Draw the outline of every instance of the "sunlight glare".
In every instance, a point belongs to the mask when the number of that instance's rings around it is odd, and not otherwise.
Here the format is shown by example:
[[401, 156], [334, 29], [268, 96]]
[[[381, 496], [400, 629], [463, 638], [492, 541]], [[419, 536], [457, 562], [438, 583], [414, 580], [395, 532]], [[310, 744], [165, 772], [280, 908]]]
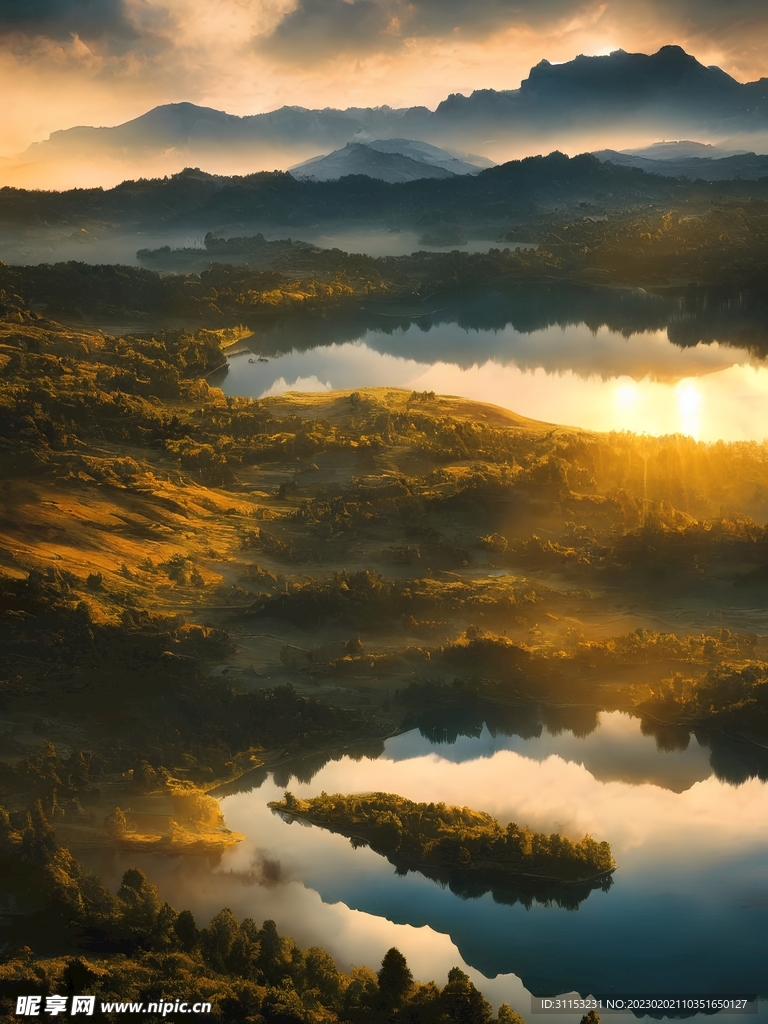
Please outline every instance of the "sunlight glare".
[[635, 405], [639, 396], [637, 387], [633, 384], [622, 384], [616, 390], [616, 403], [619, 409], [628, 409]]
[[697, 390], [694, 383], [689, 380], [683, 380], [677, 385], [676, 392], [682, 433], [698, 438], [699, 430], [699, 410], [702, 403], [702, 397]]

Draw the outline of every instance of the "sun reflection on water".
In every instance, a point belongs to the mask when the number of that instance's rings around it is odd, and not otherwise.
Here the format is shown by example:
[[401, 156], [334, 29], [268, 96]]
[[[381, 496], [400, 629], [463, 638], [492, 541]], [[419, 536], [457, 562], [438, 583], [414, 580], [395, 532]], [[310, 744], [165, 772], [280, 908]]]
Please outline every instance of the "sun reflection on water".
[[693, 437], [698, 440], [699, 428], [699, 410], [702, 403], [702, 398], [692, 381], [683, 380], [678, 385], [676, 389], [681, 424], [680, 432]]
[[[270, 396], [294, 390], [323, 390], [386, 386], [429, 391], [495, 404], [536, 420], [600, 431], [628, 431], [652, 435], [683, 434], [702, 441], [762, 441], [768, 438], [768, 368], [723, 347], [700, 345], [669, 354], [674, 347], [654, 334], [631, 339], [630, 348], [623, 337], [602, 329], [591, 339], [557, 329], [511, 338], [507, 350], [485, 355], [491, 342], [483, 336], [490, 332], [466, 331], [460, 350], [451, 334], [441, 347], [442, 329], [437, 328], [418, 339], [409, 331], [397, 331], [391, 336], [367, 332], [365, 339], [296, 350], [259, 364], [243, 355], [231, 359], [224, 389], [230, 395]], [[590, 346], [598, 352], [585, 353]]]

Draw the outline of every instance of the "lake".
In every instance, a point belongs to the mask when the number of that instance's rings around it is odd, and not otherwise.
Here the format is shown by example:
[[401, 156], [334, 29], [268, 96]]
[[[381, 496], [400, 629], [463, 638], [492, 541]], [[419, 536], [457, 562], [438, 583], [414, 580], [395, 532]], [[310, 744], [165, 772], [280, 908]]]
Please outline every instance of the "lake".
[[191, 908], [202, 921], [226, 904], [238, 916], [269, 917], [303, 945], [322, 944], [342, 963], [377, 963], [393, 943], [405, 953], [417, 978], [443, 978], [453, 964], [462, 965], [492, 1001], [509, 1000], [523, 1015], [530, 1013], [530, 996], [572, 992], [691, 993], [766, 991], [768, 940], [768, 786], [754, 777], [735, 785], [720, 778], [710, 764], [710, 750], [694, 738], [670, 750], [642, 731], [640, 721], [624, 714], [603, 712], [587, 736], [538, 727], [510, 736], [483, 728], [449, 743], [435, 741], [415, 730], [388, 739], [380, 758], [330, 761], [308, 781], [290, 780], [290, 790], [303, 798], [324, 792], [391, 791], [411, 799], [463, 804], [544, 831], [558, 830], [576, 839], [588, 832], [611, 843], [618, 866], [610, 891], [593, 890], [577, 909], [496, 904], [490, 895], [466, 900], [415, 873], [400, 877], [388, 862], [367, 848], [353, 849], [348, 840], [315, 827], [286, 822], [268, 809], [267, 802], [281, 797], [292, 768], [241, 780], [221, 802], [229, 825], [247, 837], [215, 866], [147, 858], [142, 866], [174, 905]]
[[456, 395], [499, 405], [536, 420], [597, 430], [626, 430], [652, 434], [683, 433], [704, 441], [764, 440], [768, 435], [768, 370], [763, 361], [768, 337], [768, 315], [760, 297], [716, 295], [702, 291], [656, 295], [636, 289], [585, 289], [534, 286], [465, 297], [434, 296], [430, 308], [393, 310], [372, 306], [351, 316], [290, 318], [259, 329], [229, 361], [229, 371], [221, 384], [227, 394], [260, 397], [296, 390], [348, 389], [384, 385]]

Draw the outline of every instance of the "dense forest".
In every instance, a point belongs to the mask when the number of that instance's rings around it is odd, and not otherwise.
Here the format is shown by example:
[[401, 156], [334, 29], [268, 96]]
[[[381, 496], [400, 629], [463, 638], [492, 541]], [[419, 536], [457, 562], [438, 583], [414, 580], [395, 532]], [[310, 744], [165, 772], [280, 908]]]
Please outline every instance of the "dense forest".
[[[595, 584], [632, 589], [649, 601], [657, 585], [680, 594], [705, 591], [713, 574], [731, 574], [736, 602], [763, 585], [768, 548], [763, 526], [768, 465], [761, 445], [702, 445], [683, 438], [638, 439], [545, 428], [496, 412], [418, 394], [355, 393], [333, 400], [324, 415], [286, 400], [226, 400], [200, 376], [223, 360], [222, 337], [210, 331], [117, 339], [64, 329], [34, 315], [10, 312], [2, 343], [5, 494], [9, 545], [16, 545], [2, 584], [7, 657], [14, 664], [3, 689], [5, 707], [22, 709], [42, 701], [52, 715], [74, 706], [96, 736], [116, 716], [123, 740], [103, 744], [105, 764], [124, 771], [146, 761], [170, 769], [183, 758], [197, 783], [236, 775], [261, 746], [299, 750], [354, 741], [373, 744], [389, 727], [363, 706], [341, 715], [311, 695], [314, 682], [386, 670], [402, 693], [426, 670], [463, 678], [476, 692], [508, 699], [560, 699], [565, 693], [631, 707], [653, 700], [662, 680], [683, 672], [687, 687], [710, 686], [713, 672], [763, 656], [754, 636], [722, 628], [686, 636], [641, 629], [604, 637], [585, 631], [559, 635], [556, 626]], [[283, 650], [274, 680], [302, 684], [303, 691], [233, 690], [234, 675], [209, 677], [209, 667], [238, 653], [232, 630], [254, 620], [281, 621], [318, 634]], [[75, 517], [64, 535], [66, 557], [42, 563], [38, 537], [12, 541], [13, 527], [28, 499], [19, 476], [38, 494], [37, 518], [46, 532], [62, 533], [56, 509], [67, 506]], [[726, 708], [723, 685], [716, 702], [686, 700], [683, 720], [697, 724]], [[383, 625], [404, 631], [400, 654], [377, 652], [376, 631]], [[348, 483], [326, 482], [317, 460], [353, 466]], [[321, 635], [332, 624], [348, 632], [350, 646], [328, 647]], [[473, 578], [473, 567], [490, 563], [526, 574]], [[89, 494], [90, 552], [76, 525]], [[132, 708], [139, 698], [153, 708], [153, 731]], [[536, 629], [547, 615], [557, 639], [541, 643]], [[106, 670], [126, 682], [106, 692], [99, 685]], [[238, 572], [221, 575], [226, 551], [242, 565]], [[372, 467], [394, 457], [401, 466], [372, 474]], [[182, 606], [209, 621], [185, 622]], [[204, 616], [208, 603], [233, 610]], [[20, 761], [8, 778], [29, 775]], [[359, 632], [371, 632], [370, 640], [356, 646]]]
[[586, 153], [572, 158], [558, 152], [512, 161], [474, 175], [391, 184], [361, 175], [328, 182], [299, 181], [286, 172], [262, 172], [242, 177], [221, 177], [190, 168], [168, 178], [127, 181], [111, 189], [74, 189], [63, 193], [31, 191], [7, 187], [0, 189], [0, 224], [16, 227], [44, 224], [48, 225], [133, 227], [153, 225], [211, 227], [215, 224], [243, 222], [295, 226], [339, 220], [433, 229], [446, 223], [482, 227], [504, 225], [508, 228], [556, 208], [589, 204], [598, 213], [658, 205], [705, 208], [712, 199], [729, 198], [742, 201], [750, 197], [767, 198], [767, 180], [693, 181], [650, 174], [636, 168], [612, 165]]

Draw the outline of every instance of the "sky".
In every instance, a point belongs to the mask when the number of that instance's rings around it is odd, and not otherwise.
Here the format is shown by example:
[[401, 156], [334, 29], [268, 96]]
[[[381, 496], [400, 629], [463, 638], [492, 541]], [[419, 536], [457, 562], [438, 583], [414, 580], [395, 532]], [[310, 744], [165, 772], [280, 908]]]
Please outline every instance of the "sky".
[[114, 126], [159, 104], [185, 100], [240, 114], [257, 113], [288, 104], [316, 107], [435, 105], [449, 94], [481, 88], [515, 88], [538, 60], [567, 61], [581, 53], [595, 55], [618, 49], [650, 53], [667, 43], [679, 44], [705, 64], [717, 64], [741, 82], [768, 76], [768, 10], [763, 0], [619, 0], [582, 3], [578, 0], [0, 0], [0, 95], [5, 97], [0, 114], [0, 157], [16, 154], [55, 130], [81, 124]]

